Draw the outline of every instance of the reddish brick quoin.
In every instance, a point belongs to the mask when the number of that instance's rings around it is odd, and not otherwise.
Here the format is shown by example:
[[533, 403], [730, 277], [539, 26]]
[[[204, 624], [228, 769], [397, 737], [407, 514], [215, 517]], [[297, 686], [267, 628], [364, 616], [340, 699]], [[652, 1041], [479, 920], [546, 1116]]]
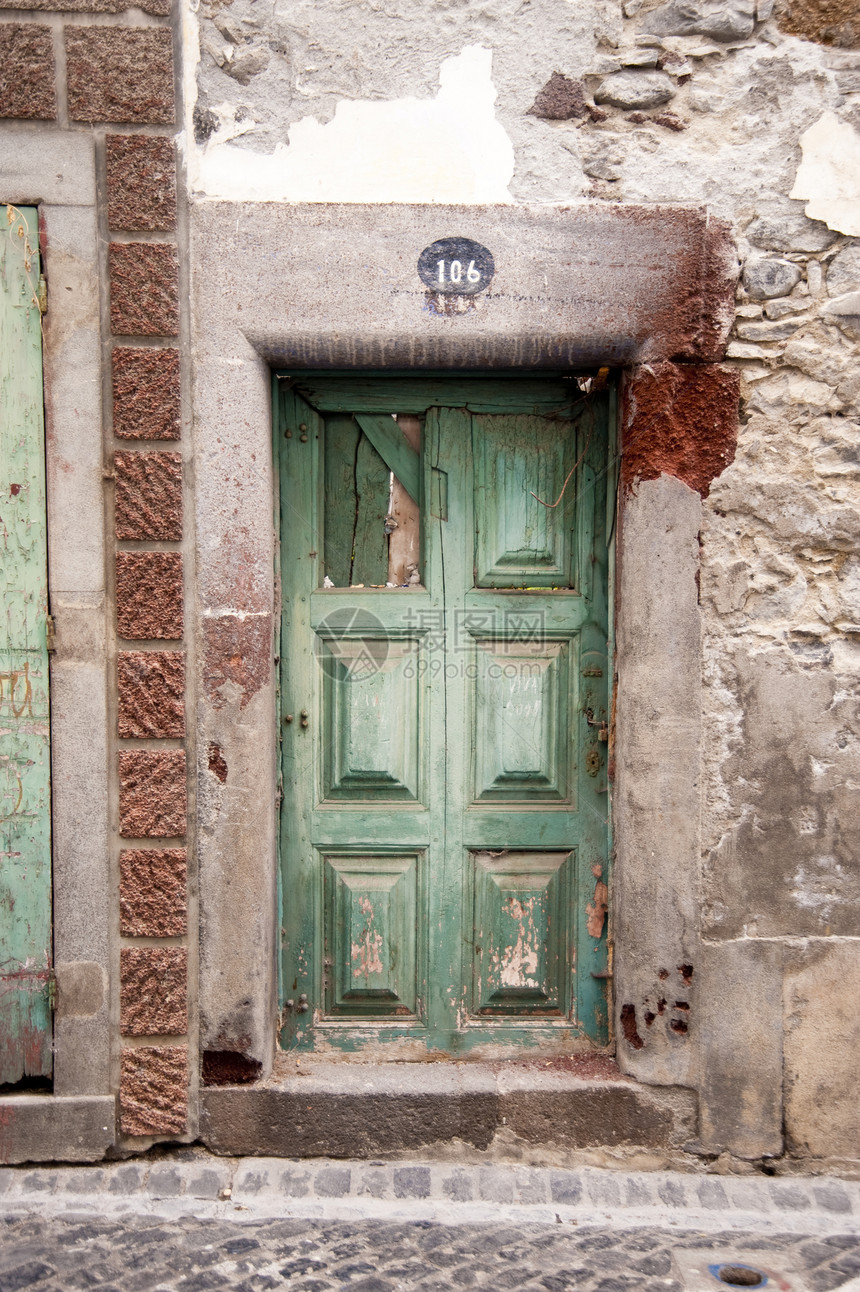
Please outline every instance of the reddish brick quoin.
[[180, 376], [179, 353], [176, 349], [135, 348], [120, 346], [114, 348], [112, 358], [114, 435], [124, 439], [175, 440], [180, 438]]
[[625, 382], [623, 392], [622, 481], [628, 491], [636, 480], [655, 479], [663, 473], [676, 477], [707, 498], [711, 482], [734, 460], [737, 440], [740, 375], [738, 370], [714, 364], [677, 365], [668, 361], [637, 369]]
[[[170, 15], [170, 0], [29, 0], [27, 9], [37, 11], [73, 13], [118, 13], [133, 7], [138, 7], [148, 14], [165, 17]], [[0, 0], [0, 9], [21, 9], [20, 0]]]
[[187, 1099], [188, 1053], [186, 1046], [164, 1047], [151, 1046], [123, 1050], [121, 1060], [120, 1105], [120, 1124], [122, 1133], [132, 1136], [144, 1136], [152, 1134], [181, 1134], [187, 1127]]
[[117, 134], [108, 136], [106, 143], [108, 222], [110, 229], [129, 231], [169, 231], [175, 227], [176, 215], [175, 153], [173, 140], [168, 138]]
[[177, 336], [179, 323], [178, 262], [176, 248], [170, 245], [149, 243], [111, 244], [109, 249], [111, 329], [116, 335]]
[[94, 122], [174, 124], [174, 101], [172, 35], [166, 28], [66, 27], [65, 36], [67, 63], [69, 113], [73, 121]]
[[52, 32], [49, 27], [30, 24], [0, 23], [0, 117], [54, 120], [57, 113]]
[[182, 558], [179, 553], [147, 552], [119, 552], [116, 559], [117, 630], [120, 637], [130, 640], [145, 640], [149, 639], [180, 640], [183, 634], [183, 579]]
[[121, 1034], [129, 1036], [183, 1035], [187, 1029], [187, 949], [183, 947], [135, 947], [122, 949], [120, 953], [120, 1018]]
[[126, 849], [120, 853], [120, 931], [124, 937], [168, 937], [184, 935], [187, 931], [187, 857], [185, 848], [166, 849]]
[[182, 537], [182, 462], [179, 453], [155, 453], [117, 452], [114, 457], [116, 485], [115, 502], [115, 533], [118, 540], [180, 541]]
[[186, 758], [184, 750], [125, 750], [119, 753], [119, 791], [120, 833], [123, 838], [171, 838], [185, 836], [187, 808], [186, 783]]
[[185, 734], [184, 688], [185, 684], [185, 657], [180, 651], [120, 651], [118, 657], [118, 734], [122, 739], [139, 738], [182, 738]]

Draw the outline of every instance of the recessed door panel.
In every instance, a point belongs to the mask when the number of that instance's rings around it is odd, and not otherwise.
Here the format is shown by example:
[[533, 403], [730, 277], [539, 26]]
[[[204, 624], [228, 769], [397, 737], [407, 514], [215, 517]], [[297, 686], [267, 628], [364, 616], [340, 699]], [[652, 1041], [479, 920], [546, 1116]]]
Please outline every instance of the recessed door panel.
[[530, 1014], [562, 1016], [567, 1010], [569, 998], [570, 893], [571, 853], [488, 851], [472, 853], [475, 896], [473, 930], [474, 968], [474, 1010], [480, 1014]]
[[419, 855], [383, 856], [361, 855], [325, 856], [325, 904], [328, 924], [326, 942], [326, 1012], [332, 1016], [415, 1015], [417, 1010], [419, 929], [422, 923], [419, 907]]
[[420, 797], [422, 752], [421, 703], [419, 684], [419, 642], [381, 637], [371, 638], [362, 636], [318, 641], [323, 687], [324, 728], [326, 736], [323, 752], [323, 798], [329, 800], [372, 800], [417, 801]]
[[528, 643], [477, 640], [474, 652], [474, 702], [473, 711], [475, 762], [474, 801], [502, 804], [531, 803], [570, 803], [574, 790], [569, 775], [570, 716], [569, 691], [570, 641], [543, 641]]
[[474, 421], [474, 490], [477, 587], [566, 587], [570, 584], [571, 556], [571, 497], [564, 497], [565, 478], [575, 459], [568, 423], [527, 416], [475, 416]]

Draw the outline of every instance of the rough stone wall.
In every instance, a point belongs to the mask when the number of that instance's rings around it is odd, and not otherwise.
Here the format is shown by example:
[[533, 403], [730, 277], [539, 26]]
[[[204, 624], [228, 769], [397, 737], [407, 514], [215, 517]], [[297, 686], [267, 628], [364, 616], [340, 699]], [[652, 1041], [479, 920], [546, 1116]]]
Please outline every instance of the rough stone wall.
[[[717, 415], [718, 440], [708, 429], [707, 397], [681, 382], [702, 452], [666, 426], [667, 384], [679, 383], [671, 367], [639, 375], [639, 394], [653, 425], [625, 463], [629, 497], [649, 499], [666, 471], [700, 494], [698, 594], [701, 635], [701, 903], [695, 935], [704, 963], [695, 991], [717, 1053], [752, 1039], [761, 1058], [761, 1075], [744, 1081], [719, 1066], [686, 1076], [705, 1093], [703, 1147], [762, 1156], [787, 1148], [801, 1157], [860, 1157], [850, 1069], [860, 1056], [860, 1040], [844, 1001], [860, 970], [856, 675], [858, 666], [860, 334], [860, 35], [854, 1], [760, 0], [596, 0], [581, 4], [512, 0], [465, 6], [419, 0], [278, 2], [263, 15], [253, 0], [202, 0], [197, 17], [186, 14], [188, 172], [193, 197], [250, 200], [675, 203], [704, 206], [731, 226], [741, 264], [735, 323], [717, 401], [740, 388], [741, 418], [736, 448]], [[634, 1001], [619, 1040], [619, 1059], [634, 1066], [670, 1024]], [[684, 1016], [666, 1044], [685, 1045], [698, 1025]], [[724, 1130], [745, 1100], [748, 1126], [733, 1137]]]

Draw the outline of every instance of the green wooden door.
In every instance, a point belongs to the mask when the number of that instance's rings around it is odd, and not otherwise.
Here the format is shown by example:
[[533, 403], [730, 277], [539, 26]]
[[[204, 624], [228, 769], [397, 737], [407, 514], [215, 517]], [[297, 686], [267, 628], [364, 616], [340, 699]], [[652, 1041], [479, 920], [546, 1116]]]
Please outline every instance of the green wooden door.
[[16, 1083], [25, 1077], [46, 1077], [52, 1072], [51, 983], [50, 756], [47, 635], [47, 561], [41, 335], [37, 210], [7, 208], [8, 220], [0, 235], [0, 518], [3, 622], [0, 634], [0, 1084]]
[[[606, 476], [609, 392], [584, 397], [572, 378], [309, 374], [276, 381], [276, 445], [280, 461], [282, 725], [282, 1044], [325, 1051], [387, 1045], [391, 1056], [417, 1057], [427, 1049], [504, 1053], [526, 1046], [557, 1052], [608, 1040], [605, 902], [608, 857], [607, 732], [608, 713]], [[421, 553], [405, 579], [392, 579], [396, 482], [414, 499]]]

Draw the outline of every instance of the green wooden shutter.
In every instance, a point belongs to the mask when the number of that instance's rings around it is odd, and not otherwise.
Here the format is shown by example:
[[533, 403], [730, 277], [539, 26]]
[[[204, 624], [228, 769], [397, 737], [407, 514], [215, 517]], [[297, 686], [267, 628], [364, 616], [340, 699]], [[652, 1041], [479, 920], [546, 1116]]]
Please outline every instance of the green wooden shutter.
[[52, 1071], [51, 991], [52, 979], [50, 772], [45, 455], [37, 210], [8, 207], [0, 234], [0, 542], [2, 546], [2, 629], [0, 633], [0, 1084], [19, 1082], [23, 1077], [48, 1076]]

